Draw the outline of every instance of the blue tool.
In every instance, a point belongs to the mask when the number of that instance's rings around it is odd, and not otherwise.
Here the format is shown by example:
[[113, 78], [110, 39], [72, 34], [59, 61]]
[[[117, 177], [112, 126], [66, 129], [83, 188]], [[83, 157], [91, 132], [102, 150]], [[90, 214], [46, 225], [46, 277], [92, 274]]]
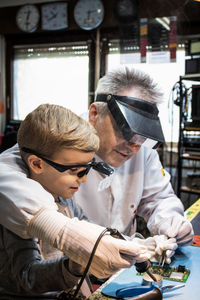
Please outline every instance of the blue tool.
[[185, 286], [184, 284], [176, 285], [168, 285], [161, 288], [156, 287], [154, 284], [149, 285], [151, 286], [134, 286], [130, 287], [122, 288], [116, 291], [116, 296], [120, 298], [125, 298], [136, 297], [141, 295], [155, 290], [155, 289], [159, 289], [160, 290], [162, 294], [166, 292], [168, 292], [181, 288]]

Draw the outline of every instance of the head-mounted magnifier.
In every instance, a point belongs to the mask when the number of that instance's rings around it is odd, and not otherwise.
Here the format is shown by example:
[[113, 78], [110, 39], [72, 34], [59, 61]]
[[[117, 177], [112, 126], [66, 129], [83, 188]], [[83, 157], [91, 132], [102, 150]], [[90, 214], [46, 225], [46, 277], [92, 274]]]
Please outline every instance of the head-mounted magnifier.
[[35, 151], [25, 147], [23, 147], [22, 150], [23, 151], [27, 153], [33, 154], [37, 156], [43, 160], [48, 164], [55, 168], [56, 170], [60, 172], [64, 172], [67, 170], [77, 168], [84, 168], [84, 170], [79, 171], [76, 175], [80, 178], [88, 174], [89, 170], [92, 168], [97, 171], [101, 173], [109, 176], [110, 175], [114, 172], [114, 169], [104, 162], [96, 162], [94, 158], [90, 163], [86, 164], [82, 164], [64, 165], [60, 164], [46, 158]]
[[128, 141], [132, 143], [149, 147], [156, 149], [159, 145], [165, 141], [162, 129], [158, 115], [159, 112], [156, 104], [151, 103], [141, 99], [131, 97], [121, 96], [109, 94], [98, 94], [95, 101], [98, 102], [106, 102], [111, 113], [116, 123], [124, 138]]

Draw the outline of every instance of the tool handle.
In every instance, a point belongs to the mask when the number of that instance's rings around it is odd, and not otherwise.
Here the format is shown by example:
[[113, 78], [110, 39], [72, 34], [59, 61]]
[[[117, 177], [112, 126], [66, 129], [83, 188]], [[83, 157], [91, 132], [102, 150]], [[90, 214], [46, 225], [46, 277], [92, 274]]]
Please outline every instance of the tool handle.
[[126, 298], [129, 300], [161, 300], [163, 299], [161, 291], [156, 286], [155, 289], [144, 294], [131, 298]]
[[135, 267], [137, 271], [137, 272], [142, 273], [146, 272], [149, 268], [151, 266], [151, 262], [148, 260], [140, 263], [135, 263]]
[[140, 295], [145, 294], [151, 291], [154, 291], [156, 287], [155, 286], [153, 283], [152, 285], [148, 286], [134, 286], [130, 287], [122, 288], [116, 291], [116, 296], [120, 298], [122, 298], [135, 297]]

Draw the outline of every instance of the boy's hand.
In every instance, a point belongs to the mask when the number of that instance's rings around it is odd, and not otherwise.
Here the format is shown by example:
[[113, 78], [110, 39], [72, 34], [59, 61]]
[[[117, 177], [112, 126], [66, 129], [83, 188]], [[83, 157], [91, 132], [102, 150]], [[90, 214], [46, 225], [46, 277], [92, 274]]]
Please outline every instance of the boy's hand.
[[[89, 271], [90, 273], [99, 278], [105, 278], [111, 275], [120, 269], [129, 267], [137, 262], [141, 262], [147, 260], [150, 256], [147, 246], [142, 243], [134, 241], [127, 241], [119, 239], [113, 237], [109, 234], [105, 234], [101, 239], [99, 243], [92, 261]], [[63, 233], [62, 236], [63, 251], [73, 260], [85, 267], [88, 261], [94, 245], [97, 239], [100, 234], [105, 228], [95, 224], [89, 223], [85, 221], [77, 221], [70, 227], [70, 231], [68, 224]]]
[[[84, 221], [80, 221], [76, 218], [70, 219], [59, 213], [57, 211], [45, 209], [37, 213], [37, 215], [29, 222], [29, 230], [30, 234], [48, 242], [48, 243], [64, 252], [69, 258], [80, 265], [85, 268], [87, 264], [95, 243], [99, 236], [105, 228], [101, 226]], [[136, 262], [141, 262], [150, 258], [148, 247], [142, 243], [134, 241], [127, 241], [115, 238], [109, 234], [105, 234], [101, 239], [94, 255], [91, 266], [89, 270], [90, 273], [99, 278], [105, 278], [113, 274], [121, 268], [129, 267]]]

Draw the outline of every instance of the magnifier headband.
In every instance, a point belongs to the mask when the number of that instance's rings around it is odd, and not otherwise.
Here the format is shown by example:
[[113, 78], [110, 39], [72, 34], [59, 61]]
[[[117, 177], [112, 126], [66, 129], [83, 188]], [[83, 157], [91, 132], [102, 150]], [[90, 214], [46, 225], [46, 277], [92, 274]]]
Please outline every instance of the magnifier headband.
[[160, 143], [164, 143], [164, 137], [158, 115], [159, 112], [156, 104], [151, 103], [142, 99], [131, 97], [121, 96], [109, 94], [98, 94], [96, 98], [96, 102], [106, 102], [111, 113], [116, 123], [124, 138], [129, 142], [153, 148], [157, 148]]

